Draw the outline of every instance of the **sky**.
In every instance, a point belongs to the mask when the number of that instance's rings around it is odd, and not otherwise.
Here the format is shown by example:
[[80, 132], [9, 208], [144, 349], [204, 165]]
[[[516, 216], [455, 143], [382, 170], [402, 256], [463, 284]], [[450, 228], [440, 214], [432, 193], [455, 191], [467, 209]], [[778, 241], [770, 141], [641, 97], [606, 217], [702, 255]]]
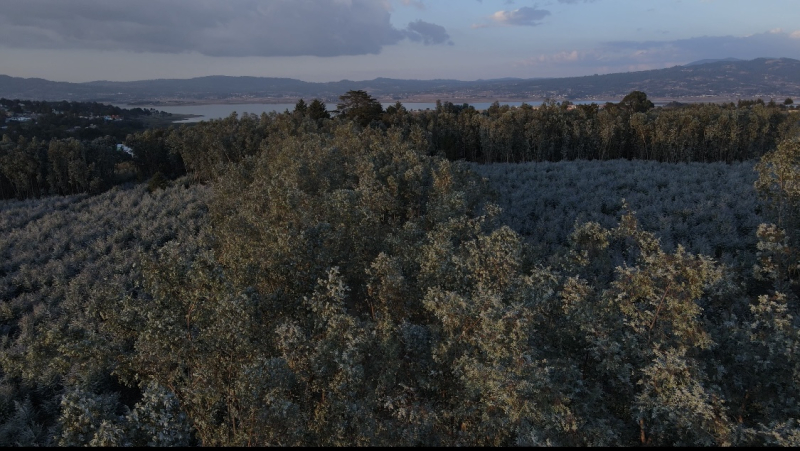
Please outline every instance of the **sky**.
[[188, 78], [211, 75], [283, 77], [315, 82], [386, 78], [471, 80], [513, 77], [522, 78], [578, 76], [666, 68], [703, 59], [777, 57], [800, 59], [800, 0], [282, 0], [0, 0], [0, 75], [74, 82], [101, 80], [126, 81], [165, 78]]

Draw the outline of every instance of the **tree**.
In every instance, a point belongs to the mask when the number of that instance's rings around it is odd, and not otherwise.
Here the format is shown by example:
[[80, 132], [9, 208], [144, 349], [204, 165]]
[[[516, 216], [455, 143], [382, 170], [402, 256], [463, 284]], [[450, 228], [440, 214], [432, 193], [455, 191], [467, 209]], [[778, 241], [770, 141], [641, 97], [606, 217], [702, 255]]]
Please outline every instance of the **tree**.
[[625, 110], [631, 113], [635, 113], [639, 112], [644, 113], [653, 108], [654, 108], [654, 104], [647, 99], [647, 95], [641, 91], [633, 91], [625, 96], [619, 105]]
[[325, 119], [330, 119], [330, 115], [324, 102], [318, 99], [314, 99], [309, 106], [307, 111], [308, 117], [314, 120]]
[[374, 120], [380, 120], [383, 112], [382, 104], [366, 92], [362, 90], [352, 90], [339, 97], [341, 103], [339, 103], [336, 112], [342, 117], [353, 120], [362, 126], [366, 126]]
[[387, 107], [386, 112], [387, 114], [392, 115], [396, 115], [394, 114], [401, 115], [407, 113], [407, 110], [403, 104], [399, 101], [397, 101], [394, 105]]
[[772, 278], [776, 290], [788, 292], [790, 285], [797, 281], [799, 255], [797, 244], [800, 239], [800, 172], [797, 168], [800, 164], [800, 141], [786, 140], [778, 145], [777, 149], [765, 155], [755, 167], [759, 177], [754, 186], [764, 200], [767, 206], [767, 212], [775, 222], [771, 224], [762, 224], [758, 230], [759, 265], [756, 269], [756, 276]]
[[793, 99], [791, 98], [786, 98], [783, 104], [788, 106], [793, 104]]
[[295, 106], [294, 112], [297, 113], [304, 115], [306, 114], [308, 110], [308, 106], [302, 98], [300, 99], [299, 99]]
[[185, 172], [183, 161], [179, 153], [173, 151], [168, 141], [169, 131], [162, 129], [154, 129], [127, 136], [124, 144], [131, 148], [133, 153], [133, 160], [142, 181], [159, 172], [169, 177], [175, 177], [181, 175]]
[[402, 127], [408, 115], [408, 111], [402, 104], [399, 100], [393, 105], [387, 107], [385, 112], [382, 116], [383, 123], [388, 127]]

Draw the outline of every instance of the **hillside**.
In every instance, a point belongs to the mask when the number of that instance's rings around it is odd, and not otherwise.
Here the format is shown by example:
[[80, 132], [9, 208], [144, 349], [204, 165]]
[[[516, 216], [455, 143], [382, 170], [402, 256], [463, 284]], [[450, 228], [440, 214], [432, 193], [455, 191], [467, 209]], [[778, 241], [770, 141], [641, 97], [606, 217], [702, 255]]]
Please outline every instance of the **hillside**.
[[[758, 165], [760, 183], [754, 181], [752, 162], [671, 164], [632, 160], [552, 162], [471, 166], [419, 152], [414, 136], [329, 121], [318, 129], [307, 123], [260, 141], [256, 154], [220, 168], [222, 176], [202, 185], [187, 177], [156, 188], [126, 185], [99, 195], [0, 201], [0, 370], [0, 445], [5, 446], [355, 446], [714, 446], [797, 446], [798, 350], [797, 258], [796, 225], [784, 232], [760, 222], [772, 220], [754, 190], [776, 185], [767, 168], [800, 153], [799, 143], [787, 141]], [[247, 144], [248, 118], [227, 137], [221, 127], [238, 119], [188, 126], [218, 138], [193, 140], [193, 145]], [[792, 167], [776, 171], [798, 178]], [[797, 214], [789, 214], [785, 223], [797, 224]]]
[[463, 99], [468, 101], [502, 99], [508, 100], [559, 99], [608, 99], [619, 98], [634, 90], [646, 91], [651, 97], [675, 99], [713, 97], [734, 99], [759, 97], [780, 99], [800, 95], [800, 61], [787, 58], [773, 59], [762, 58], [749, 61], [721, 60], [709, 63], [697, 62], [688, 65], [656, 70], [552, 79], [504, 79], [470, 81], [448, 80], [405, 80], [384, 78], [362, 81], [343, 80], [338, 82], [314, 83], [284, 78], [211, 76], [188, 79], [166, 79], [125, 82], [97, 81], [82, 83], [55, 82], [41, 79], [26, 79], [0, 75], [0, 97], [45, 100], [80, 100], [116, 103], [259, 101], [293, 101], [298, 98], [318, 98], [331, 102], [348, 90], [362, 89], [383, 100]]

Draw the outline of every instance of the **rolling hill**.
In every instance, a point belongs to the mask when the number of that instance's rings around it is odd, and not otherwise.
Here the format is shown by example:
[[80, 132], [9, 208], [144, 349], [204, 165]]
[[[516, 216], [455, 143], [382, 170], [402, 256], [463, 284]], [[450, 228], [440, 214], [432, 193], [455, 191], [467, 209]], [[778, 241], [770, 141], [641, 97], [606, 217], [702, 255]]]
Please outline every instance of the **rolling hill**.
[[333, 102], [344, 92], [354, 89], [364, 90], [383, 100], [444, 99], [492, 100], [567, 99], [571, 100], [619, 98], [634, 90], [645, 91], [650, 97], [676, 99], [709, 97], [728, 98], [782, 98], [800, 95], [800, 61], [787, 58], [760, 58], [748, 61], [730, 59], [698, 61], [687, 65], [655, 70], [576, 77], [541, 79], [524, 79], [506, 78], [490, 80], [465, 81], [444, 79], [432, 80], [407, 80], [384, 78], [362, 81], [341, 80], [336, 82], [314, 83], [285, 78], [212, 76], [187, 79], [162, 79], [125, 82], [97, 81], [82, 83], [55, 82], [36, 78], [20, 78], [0, 75], [0, 97], [41, 100], [70, 100], [124, 103], [256, 101], [270, 102], [293, 101], [298, 98], [318, 98]]

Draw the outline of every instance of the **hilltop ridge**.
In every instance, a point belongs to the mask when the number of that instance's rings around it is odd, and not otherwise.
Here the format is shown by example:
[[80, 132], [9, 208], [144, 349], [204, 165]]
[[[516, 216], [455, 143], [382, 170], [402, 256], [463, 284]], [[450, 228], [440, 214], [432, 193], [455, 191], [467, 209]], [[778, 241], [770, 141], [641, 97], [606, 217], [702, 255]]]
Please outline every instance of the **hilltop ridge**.
[[288, 78], [216, 75], [186, 79], [161, 79], [124, 82], [96, 81], [81, 83], [58, 82], [35, 78], [22, 78], [0, 75], [0, 97], [41, 100], [74, 100], [114, 103], [265, 102], [285, 102], [303, 98], [317, 98], [335, 102], [340, 94], [349, 90], [364, 90], [384, 101], [430, 101], [435, 100], [472, 101], [553, 99], [558, 100], [601, 100], [621, 97], [634, 90], [644, 91], [653, 98], [678, 99], [714, 97], [723, 99], [752, 98], [780, 98], [800, 95], [800, 61], [788, 58], [762, 58], [746, 61], [730, 59], [704, 60], [664, 69], [576, 77], [519, 79], [513, 78], [468, 81], [449, 79], [423, 80], [409, 80], [386, 78], [359, 81], [343, 80], [334, 82], [316, 83]]

